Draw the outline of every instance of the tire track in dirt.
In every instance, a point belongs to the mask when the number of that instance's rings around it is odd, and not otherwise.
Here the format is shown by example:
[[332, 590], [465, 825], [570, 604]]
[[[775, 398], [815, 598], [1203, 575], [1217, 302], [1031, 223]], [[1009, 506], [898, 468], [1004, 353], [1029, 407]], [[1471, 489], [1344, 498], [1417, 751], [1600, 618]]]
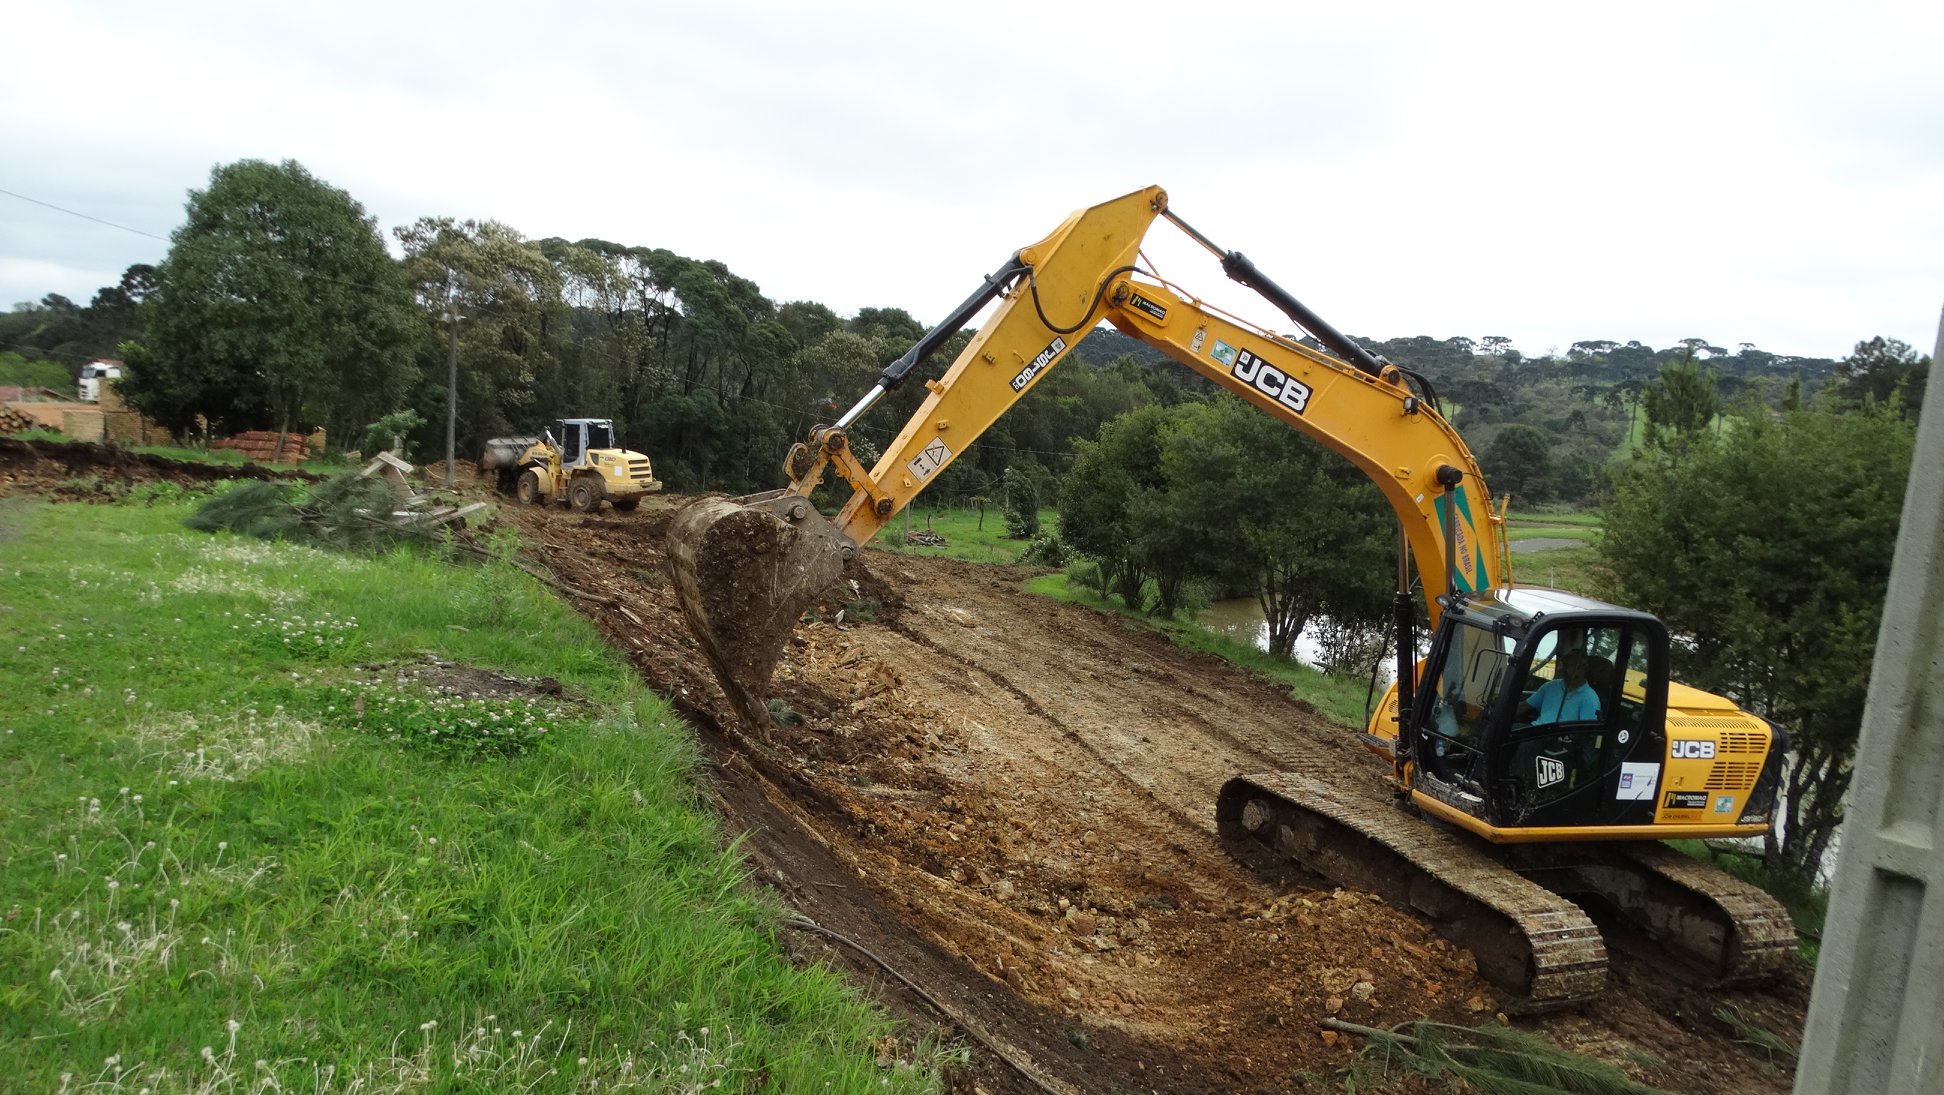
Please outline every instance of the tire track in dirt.
[[[951, 659], [962, 671], [986, 677], [1016, 698], [1027, 712], [1047, 721], [1062, 738], [1095, 760], [1102, 769], [1119, 777], [1130, 791], [1175, 816], [1181, 823], [1213, 833], [1212, 802], [1209, 810], [1185, 810], [1178, 804], [1165, 801], [1151, 784], [1144, 782], [1132, 771], [1133, 761], [1127, 757], [1115, 758], [1076, 731], [1004, 672], [965, 657], [906, 625], [899, 624], [892, 627], [899, 635], [939, 656]], [[1237, 751], [1247, 752], [1264, 768], [1274, 767], [1276, 762], [1266, 755], [1235, 743]], [[1151, 739], [1142, 734], [1142, 744], [1151, 744]]]

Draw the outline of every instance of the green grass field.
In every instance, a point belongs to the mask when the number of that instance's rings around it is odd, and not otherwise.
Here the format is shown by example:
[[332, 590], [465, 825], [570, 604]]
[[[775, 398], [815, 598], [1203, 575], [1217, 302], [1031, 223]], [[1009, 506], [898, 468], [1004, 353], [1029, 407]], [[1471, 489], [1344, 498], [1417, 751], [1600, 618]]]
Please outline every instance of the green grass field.
[[1598, 540], [1600, 532], [1600, 518], [1596, 512], [1572, 511], [1519, 513], [1515, 511], [1508, 519], [1506, 533], [1508, 542], [1515, 546], [1536, 540], [1571, 541], [1574, 545], [1527, 551], [1514, 550], [1511, 555], [1513, 578], [1520, 583], [1549, 586], [1597, 597]]
[[[1016, 562], [1029, 542], [1008, 537], [1003, 513], [998, 505], [989, 505], [982, 518], [976, 509], [952, 507], [931, 508], [921, 503], [897, 515], [871, 541], [872, 546], [898, 552], [946, 557], [984, 563], [1009, 564]], [[914, 533], [933, 532], [946, 539], [946, 546], [938, 547], [906, 543], [907, 531]], [[1042, 529], [1049, 533], [1055, 528], [1056, 510], [1041, 510]]]
[[[520, 572], [498, 564], [461, 569], [404, 551], [370, 559], [184, 530], [181, 490], [153, 487], [109, 507], [1, 501], [0, 781], [0, 1089], [172, 1093], [440, 1091], [936, 1091], [943, 1049], [900, 1043], [901, 1065], [881, 1069], [872, 1042], [896, 1032], [824, 968], [795, 968], [778, 947], [779, 909], [755, 891], [695, 790], [693, 740], [585, 623]], [[478, 696], [449, 688], [465, 666], [565, 686]]]

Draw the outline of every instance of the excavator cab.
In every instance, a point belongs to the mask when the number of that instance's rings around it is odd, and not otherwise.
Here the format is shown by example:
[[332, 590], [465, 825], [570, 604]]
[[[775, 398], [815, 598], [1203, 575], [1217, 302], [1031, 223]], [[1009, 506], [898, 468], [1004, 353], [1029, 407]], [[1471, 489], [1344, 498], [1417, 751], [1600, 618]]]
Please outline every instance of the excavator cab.
[[1442, 622], [1422, 671], [1402, 747], [1417, 760], [1415, 789], [1468, 816], [1503, 840], [1571, 839], [1570, 830], [1653, 823], [1664, 749], [1668, 636], [1655, 617], [1557, 590], [1515, 587], [1445, 599]]

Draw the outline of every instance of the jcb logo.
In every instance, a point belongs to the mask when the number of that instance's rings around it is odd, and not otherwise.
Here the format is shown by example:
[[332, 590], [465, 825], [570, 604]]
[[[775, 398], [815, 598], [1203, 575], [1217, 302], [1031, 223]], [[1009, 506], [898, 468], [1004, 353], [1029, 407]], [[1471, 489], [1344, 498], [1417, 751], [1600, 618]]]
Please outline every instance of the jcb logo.
[[1305, 410], [1312, 391], [1310, 387], [1248, 351], [1241, 350], [1230, 369], [1236, 379], [1249, 384], [1264, 395], [1299, 413]]
[[1564, 762], [1553, 758], [1539, 757], [1535, 762], [1537, 787], [1546, 788], [1565, 781], [1566, 775]]
[[1671, 743], [1670, 756], [1674, 759], [1713, 759], [1716, 755], [1716, 745], [1715, 741], [1693, 740], [1676, 740]]

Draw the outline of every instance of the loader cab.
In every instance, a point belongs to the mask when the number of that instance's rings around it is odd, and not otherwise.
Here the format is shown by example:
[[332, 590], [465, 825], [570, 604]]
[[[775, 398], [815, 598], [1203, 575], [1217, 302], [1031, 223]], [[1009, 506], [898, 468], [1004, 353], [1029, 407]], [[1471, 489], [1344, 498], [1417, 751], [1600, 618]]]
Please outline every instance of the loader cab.
[[562, 450], [562, 465], [569, 468], [580, 467], [586, 463], [586, 454], [591, 450], [614, 448], [612, 419], [562, 419], [557, 421], [556, 434]]
[[1539, 839], [1541, 829], [1545, 839], [1570, 838], [1559, 829], [1651, 824], [1655, 816], [1655, 790], [1664, 758], [1669, 635], [1654, 616], [1556, 590], [1516, 587], [1450, 599], [1422, 671], [1406, 739], [1418, 772], [1417, 790], [1478, 820], [1495, 840]]

